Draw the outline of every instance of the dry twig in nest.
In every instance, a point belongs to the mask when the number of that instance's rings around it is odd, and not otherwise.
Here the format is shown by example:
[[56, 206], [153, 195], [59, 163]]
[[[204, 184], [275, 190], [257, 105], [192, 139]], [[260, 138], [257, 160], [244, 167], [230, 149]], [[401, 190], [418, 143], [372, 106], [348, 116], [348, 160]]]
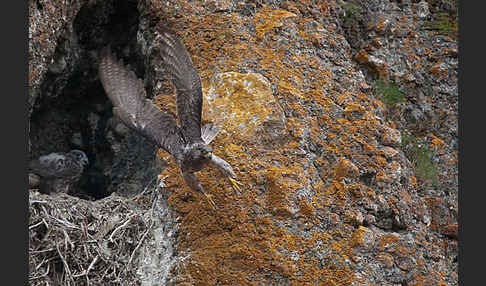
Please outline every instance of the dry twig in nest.
[[[153, 211], [157, 190], [152, 189], [152, 201], [147, 190], [137, 197], [148, 196], [148, 198], [135, 201], [115, 195], [93, 202], [62, 194], [51, 196], [34, 192], [29, 192], [29, 285], [139, 285], [133, 263], [138, 250], [146, 239], [153, 225]], [[150, 211], [150, 222], [144, 221], [144, 214]]]

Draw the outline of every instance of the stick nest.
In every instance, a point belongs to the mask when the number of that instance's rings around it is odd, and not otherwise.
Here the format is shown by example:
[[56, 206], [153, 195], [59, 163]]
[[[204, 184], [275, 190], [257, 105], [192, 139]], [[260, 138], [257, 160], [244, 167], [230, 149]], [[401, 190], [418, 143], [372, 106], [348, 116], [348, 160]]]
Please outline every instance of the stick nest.
[[140, 281], [136, 276], [137, 265], [135, 260], [138, 248], [145, 237], [151, 226], [151, 205], [150, 196], [142, 195], [129, 199], [115, 195], [96, 201], [88, 201], [63, 194], [45, 195], [31, 190], [29, 197], [29, 285], [140, 285]]

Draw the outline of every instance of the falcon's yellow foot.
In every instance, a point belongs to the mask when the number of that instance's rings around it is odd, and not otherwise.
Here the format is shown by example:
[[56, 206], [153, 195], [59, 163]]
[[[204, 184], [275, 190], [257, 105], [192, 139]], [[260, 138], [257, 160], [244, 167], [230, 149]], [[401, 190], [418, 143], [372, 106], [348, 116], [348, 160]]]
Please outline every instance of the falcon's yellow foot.
[[232, 186], [233, 189], [237, 191], [241, 191], [241, 190], [240, 186], [244, 186], [242, 185], [244, 184], [235, 179], [230, 177], [228, 177]]
[[212, 198], [212, 196], [203, 192], [203, 193], [207, 199], [208, 202], [211, 206], [213, 210], [216, 210], [216, 205]]

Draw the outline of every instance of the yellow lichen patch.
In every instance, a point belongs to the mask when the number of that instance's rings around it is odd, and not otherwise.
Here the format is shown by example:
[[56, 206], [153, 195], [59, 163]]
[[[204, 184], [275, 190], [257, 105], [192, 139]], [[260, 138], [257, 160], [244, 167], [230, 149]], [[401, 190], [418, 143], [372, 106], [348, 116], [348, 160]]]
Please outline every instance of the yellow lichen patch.
[[432, 138], [432, 140], [431, 140], [434, 150], [434, 151], [439, 152], [437, 151], [442, 151], [445, 145], [445, 142], [441, 139], [434, 135], [435, 134], [430, 133], [429, 135], [428, 133], [428, 137]]
[[284, 19], [297, 16], [295, 14], [284, 10], [278, 9], [273, 9], [269, 7], [266, 7], [262, 9], [255, 15], [257, 39], [262, 40], [265, 34], [269, 32], [273, 28], [282, 26]]
[[445, 79], [447, 76], [448, 70], [446, 67], [445, 63], [441, 61], [438, 62], [429, 69], [429, 72], [435, 76], [435, 77]]
[[378, 250], [383, 251], [388, 251], [393, 248], [400, 244], [400, 238], [398, 235], [390, 234], [388, 235], [383, 236], [379, 239], [378, 246]]
[[363, 50], [358, 51], [358, 52], [355, 57], [356, 60], [361, 63], [368, 63], [369, 61], [369, 56], [367, 52], [366, 54], [366, 51], [362, 49]]
[[292, 117], [287, 119], [287, 126], [289, 130], [291, 135], [295, 138], [299, 140], [303, 133], [303, 127], [305, 126], [305, 122], [304, 122], [298, 118]]
[[205, 102], [203, 109], [203, 118], [211, 119], [215, 123], [222, 126], [222, 128], [234, 136], [254, 136], [263, 125], [264, 121], [277, 120], [278, 113], [276, 111], [277, 104], [271, 93], [270, 84], [262, 75], [254, 73], [249, 73], [245, 74], [234, 72], [228, 72], [215, 75], [209, 82], [203, 82]]
[[325, 198], [324, 205], [327, 206], [337, 205], [339, 207], [344, 206], [345, 203], [348, 197], [348, 195], [346, 191], [346, 187], [342, 182], [334, 180], [329, 188], [326, 189], [325, 194]]
[[378, 155], [372, 156], [374, 165], [375, 166], [380, 169], [386, 166], [387, 162], [386, 158], [382, 156]]
[[362, 105], [353, 103], [351, 103], [347, 105], [344, 111], [344, 112], [348, 117], [349, 118], [353, 119], [356, 118], [361, 118], [362, 114], [366, 112], [366, 110]]
[[391, 128], [388, 127], [382, 136], [382, 142], [384, 145], [395, 146], [400, 146], [401, 142], [401, 134], [398, 130]]
[[[385, 146], [376, 153], [390, 159], [393, 158], [399, 154], [399, 153], [396, 149], [386, 146]], [[386, 163], [386, 161], [381, 161], [384, 163]]]
[[393, 262], [393, 257], [391, 254], [383, 252], [376, 254], [377, 262], [378, 262], [384, 266], [386, 268], [392, 268], [393, 266], [394, 260]]
[[300, 97], [298, 98], [302, 97], [302, 94], [298, 89], [294, 88], [292, 84], [287, 81], [283, 80], [279, 82], [279, 92], [284, 93], [288, 93], [295, 96]]
[[304, 200], [301, 200], [299, 204], [299, 212], [304, 216], [308, 218], [310, 218], [314, 217], [316, 213], [313, 205]]
[[342, 158], [339, 162], [338, 165], [334, 171], [334, 177], [336, 180], [340, 180], [344, 177], [356, 177], [359, 173], [359, 171], [357, 167], [350, 161], [346, 159]]
[[281, 216], [288, 216], [292, 215], [293, 211], [292, 211], [289, 199], [289, 193], [301, 187], [301, 185], [294, 177], [293, 170], [273, 167], [266, 171], [267, 185], [267, 206], [270, 212], [276, 215]]
[[375, 179], [378, 186], [383, 186], [392, 182], [392, 180], [385, 172], [381, 171], [380, 171], [375, 175]]
[[353, 247], [371, 247], [375, 240], [375, 237], [373, 231], [363, 226], [359, 226], [359, 228], [357, 229], [353, 235], [350, 245]]

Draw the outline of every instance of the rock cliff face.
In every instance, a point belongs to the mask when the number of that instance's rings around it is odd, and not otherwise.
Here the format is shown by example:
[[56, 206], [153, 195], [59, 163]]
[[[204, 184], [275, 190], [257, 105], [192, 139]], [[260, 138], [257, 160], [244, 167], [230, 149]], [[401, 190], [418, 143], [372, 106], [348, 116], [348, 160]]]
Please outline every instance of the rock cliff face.
[[[46, 282], [71, 285], [457, 285], [457, 49], [453, 17], [457, 11], [457, 2], [444, 0], [426, 1], [232, 1], [228, 0], [166, 1], [29, 1], [30, 23], [29, 37], [30, 157], [76, 147], [87, 151], [91, 164], [74, 196], [46, 196], [30, 190], [29, 252], [30, 284], [42, 285]], [[168, 25], [180, 35], [201, 75], [204, 95], [203, 121], [219, 124], [224, 128], [212, 144], [215, 153], [232, 165], [244, 187], [237, 193], [217, 171], [203, 169], [198, 176], [218, 207], [214, 212], [202, 196], [189, 190], [170, 156], [131, 132], [115, 119], [97, 76], [98, 52], [107, 43], [145, 80], [148, 95], [164, 110], [175, 113], [174, 93], [161, 67], [158, 52], [159, 24]]]

